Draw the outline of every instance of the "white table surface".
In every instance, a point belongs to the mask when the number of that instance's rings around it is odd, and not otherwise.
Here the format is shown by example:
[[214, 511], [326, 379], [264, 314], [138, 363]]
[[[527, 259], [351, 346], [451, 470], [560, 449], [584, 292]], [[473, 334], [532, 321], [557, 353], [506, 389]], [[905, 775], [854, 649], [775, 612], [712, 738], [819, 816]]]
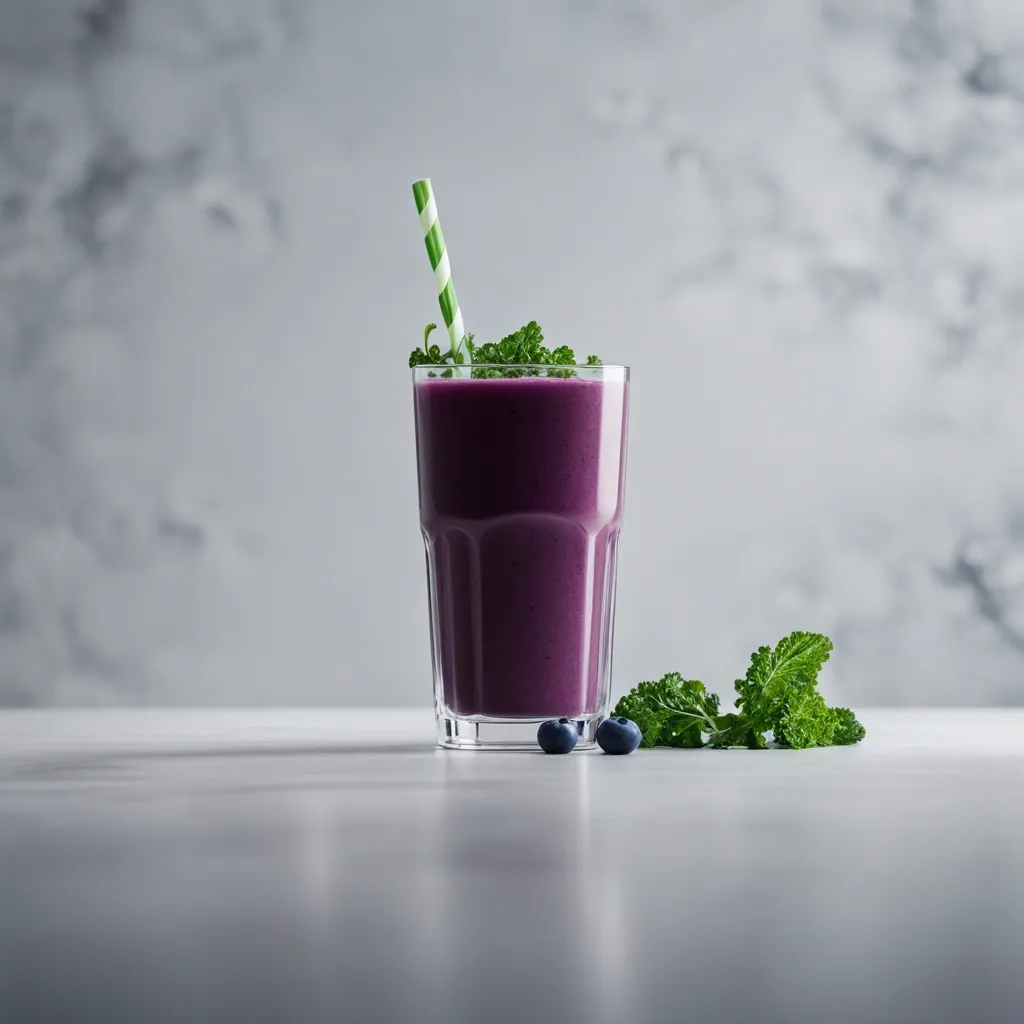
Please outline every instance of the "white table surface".
[[13, 711], [0, 713], [0, 1021], [553, 1021], [1020, 1022], [1024, 1014], [1024, 710], [864, 711], [868, 737], [859, 747], [816, 751], [643, 751], [626, 758], [445, 752], [433, 748], [431, 715], [424, 711]]

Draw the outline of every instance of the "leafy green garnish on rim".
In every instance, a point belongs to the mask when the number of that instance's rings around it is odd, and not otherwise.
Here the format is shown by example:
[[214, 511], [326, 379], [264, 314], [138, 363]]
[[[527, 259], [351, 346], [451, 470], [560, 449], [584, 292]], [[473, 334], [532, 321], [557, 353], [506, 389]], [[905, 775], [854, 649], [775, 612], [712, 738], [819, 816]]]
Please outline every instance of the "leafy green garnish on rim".
[[719, 715], [719, 698], [698, 681], [685, 679], [678, 673], [668, 673], [656, 682], [641, 682], [617, 702], [613, 715], [630, 718], [641, 728], [643, 746], [766, 748], [766, 733], [771, 731], [776, 746], [796, 749], [853, 744], [864, 738], [865, 730], [850, 709], [829, 707], [817, 690], [818, 674], [834, 648], [830, 639], [819, 633], [795, 632], [781, 640], [774, 648], [761, 647], [753, 654], [745, 678], [735, 681], [737, 713]]
[[[576, 359], [574, 351], [569, 346], [560, 346], [552, 350], [543, 345], [543, 333], [536, 321], [532, 321], [495, 343], [475, 344], [475, 335], [467, 334], [463, 343], [473, 364], [471, 376], [478, 379], [549, 376], [567, 378], [576, 376]], [[413, 350], [409, 358], [409, 366], [446, 366], [444, 370], [435, 376], [452, 377], [456, 365], [450, 352], [442, 353], [439, 346], [429, 344], [430, 333], [437, 328], [435, 324], [430, 324], [425, 328], [423, 346]], [[587, 366], [600, 366], [602, 360], [591, 354], [586, 361]], [[464, 361], [460, 352], [459, 364]]]

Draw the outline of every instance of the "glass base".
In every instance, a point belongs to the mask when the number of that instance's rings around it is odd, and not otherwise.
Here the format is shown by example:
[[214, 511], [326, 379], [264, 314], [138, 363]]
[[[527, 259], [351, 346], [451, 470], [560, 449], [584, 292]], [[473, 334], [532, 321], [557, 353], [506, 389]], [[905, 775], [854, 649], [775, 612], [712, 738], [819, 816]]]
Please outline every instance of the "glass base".
[[[436, 717], [438, 746], [450, 749], [471, 750], [540, 751], [537, 741], [538, 726], [547, 719], [485, 719], [454, 716], [449, 713], [438, 713]], [[596, 716], [591, 718], [574, 719], [579, 735], [576, 751], [594, 748], [596, 744], [596, 734], [601, 718]]]

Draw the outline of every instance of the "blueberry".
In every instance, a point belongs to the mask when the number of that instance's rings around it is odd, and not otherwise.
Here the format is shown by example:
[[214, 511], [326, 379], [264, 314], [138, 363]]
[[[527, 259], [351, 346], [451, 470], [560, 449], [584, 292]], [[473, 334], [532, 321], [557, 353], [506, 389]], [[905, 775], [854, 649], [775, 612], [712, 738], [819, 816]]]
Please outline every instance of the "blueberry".
[[604, 720], [598, 728], [596, 736], [597, 742], [604, 752], [608, 754], [619, 755], [632, 753], [639, 745], [642, 737], [639, 727], [632, 721], [623, 717], [612, 717]]
[[537, 739], [539, 745], [546, 754], [563, 754], [571, 752], [577, 744], [578, 734], [576, 723], [564, 717], [557, 720], [550, 720], [541, 724], [538, 730]]

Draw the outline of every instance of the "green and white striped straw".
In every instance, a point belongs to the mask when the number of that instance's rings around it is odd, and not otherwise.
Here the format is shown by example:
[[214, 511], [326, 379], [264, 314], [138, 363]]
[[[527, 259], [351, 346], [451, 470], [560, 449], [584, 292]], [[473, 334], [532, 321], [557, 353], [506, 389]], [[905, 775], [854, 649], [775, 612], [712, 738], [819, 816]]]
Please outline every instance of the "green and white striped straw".
[[452, 279], [450, 265], [433, 195], [430, 179], [422, 179], [414, 182], [412, 188], [431, 265], [434, 272], [443, 319], [448, 331], [453, 361], [458, 363], [467, 362], [467, 354], [462, 351], [465, 335], [463, 321]]

